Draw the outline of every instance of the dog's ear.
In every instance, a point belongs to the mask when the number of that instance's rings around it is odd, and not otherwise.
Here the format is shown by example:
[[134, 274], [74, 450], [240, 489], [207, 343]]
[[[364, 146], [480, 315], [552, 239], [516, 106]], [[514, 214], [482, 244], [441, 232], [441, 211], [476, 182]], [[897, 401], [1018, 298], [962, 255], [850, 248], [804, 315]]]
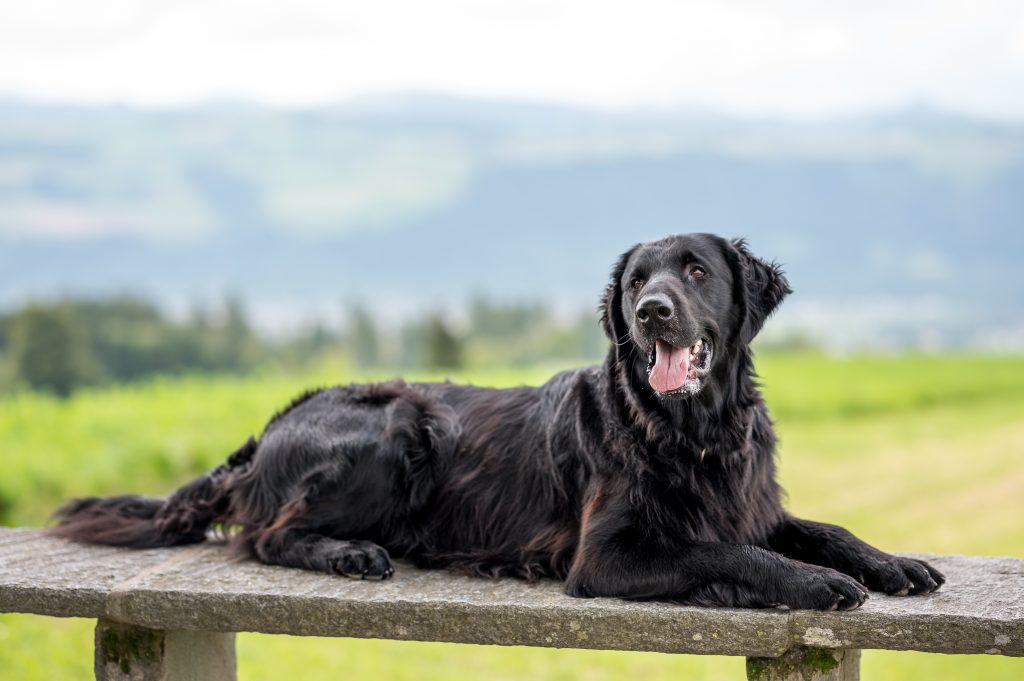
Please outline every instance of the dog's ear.
[[741, 344], [749, 344], [781, 302], [792, 290], [780, 265], [775, 262], [767, 262], [753, 255], [750, 251], [744, 239], [735, 239], [728, 243], [727, 254], [734, 272], [734, 298], [739, 301], [740, 313], [740, 325], [738, 336]]
[[630, 258], [639, 245], [635, 245], [619, 257], [612, 269], [610, 280], [605, 289], [599, 308], [601, 325], [606, 335], [617, 348], [625, 343], [628, 330], [622, 312], [622, 298], [621, 281]]

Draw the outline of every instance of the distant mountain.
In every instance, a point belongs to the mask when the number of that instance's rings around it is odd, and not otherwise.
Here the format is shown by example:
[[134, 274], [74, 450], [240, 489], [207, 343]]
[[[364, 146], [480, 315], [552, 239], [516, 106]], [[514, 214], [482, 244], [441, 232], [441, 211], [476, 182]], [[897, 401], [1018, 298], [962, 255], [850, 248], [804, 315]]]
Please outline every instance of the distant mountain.
[[321, 309], [348, 298], [375, 299], [392, 313], [416, 305], [457, 304], [476, 291], [507, 298], [550, 297], [561, 303], [592, 304], [614, 257], [635, 241], [683, 231], [708, 231], [749, 238], [756, 252], [784, 261], [797, 291], [776, 327], [806, 329], [837, 345], [933, 342], [958, 345], [1024, 335], [1024, 229], [1024, 125], [996, 124], [920, 109], [869, 118], [824, 122], [748, 121], [684, 112], [609, 114], [517, 103], [471, 102], [423, 95], [363, 100], [320, 110], [285, 112], [240, 105], [165, 111], [41, 106], [14, 102], [0, 103], [0, 304], [9, 305], [32, 295], [133, 290], [175, 305], [235, 292], [267, 311]]

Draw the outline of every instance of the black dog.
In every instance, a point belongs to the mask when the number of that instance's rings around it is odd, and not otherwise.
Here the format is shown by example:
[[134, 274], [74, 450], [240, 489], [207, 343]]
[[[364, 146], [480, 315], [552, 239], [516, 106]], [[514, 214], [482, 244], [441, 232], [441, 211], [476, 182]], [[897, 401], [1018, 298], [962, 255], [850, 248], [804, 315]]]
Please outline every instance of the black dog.
[[604, 295], [602, 324], [613, 344], [602, 366], [559, 373], [543, 386], [497, 390], [444, 383], [355, 385], [308, 392], [272, 418], [258, 442], [250, 439], [221, 466], [162, 500], [131, 496], [73, 501], [59, 511], [55, 535], [91, 542], [137, 547], [163, 546], [203, 541], [211, 524], [228, 529], [233, 543], [264, 562], [366, 578], [388, 578], [393, 572], [388, 554], [406, 557], [423, 567], [456, 566], [478, 574], [560, 578], [572, 596], [611, 596], [721, 606], [853, 609], [864, 603], [869, 588], [897, 595], [929, 593], [944, 583], [943, 575], [925, 563], [882, 553], [839, 527], [793, 518], [783, 510], [775, 477], [773, 426], [754, 379], [749, 342], [790, 289], [780, 269], [753, 256], [743, 242], [693, 233], [635, 246], [619, 259]]

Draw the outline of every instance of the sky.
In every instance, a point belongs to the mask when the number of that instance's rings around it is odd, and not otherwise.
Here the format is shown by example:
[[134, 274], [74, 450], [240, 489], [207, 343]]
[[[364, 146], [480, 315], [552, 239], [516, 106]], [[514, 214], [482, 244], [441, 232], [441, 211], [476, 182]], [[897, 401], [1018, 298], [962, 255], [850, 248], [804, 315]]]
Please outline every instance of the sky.
[[924, 104], [983, 117], [1010, 120], [1024, 119], [1024, 4], [1020, 0], [916, 1], [873, 0], [820, 2], [803, 0], [694, 2], [679, 0], [517, 0], [513, 2], [472, 2], [465, 0], [374, 0], [367, 2], [300, 0], [273, 3], [229, 0], [178, 0], [172, 3], [143, 0], [35, 0], [5, 4], [0, 29], [0, 97], [91, 104], [118, 103], [144, 107], [178, 107], [211, 100], [248, 100], [279, 107], [317, 106], [359, 96], [411, 91], [434, 92], [481, 99], [519, 99], [614, 110], [696, 107], [746, 116], [815, 117], [858, 114]]

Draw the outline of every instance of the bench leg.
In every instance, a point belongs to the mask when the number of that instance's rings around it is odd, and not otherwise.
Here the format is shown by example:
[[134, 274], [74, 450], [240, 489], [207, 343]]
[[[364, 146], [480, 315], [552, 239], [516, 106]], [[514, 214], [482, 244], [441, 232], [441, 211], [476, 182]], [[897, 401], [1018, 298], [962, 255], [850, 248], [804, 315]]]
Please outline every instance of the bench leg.
[[235, 633], [153, 630], [100, 619], [95, 630], [95, 674], [97, 681], [206, 681], [223, 680], [232, 681], [236, 678]]
[[777, 658], [747, 658], [746, 667], [748, 681], [859, 681], [860, 650], [849, 650], [802, 647], [790, 651]]

